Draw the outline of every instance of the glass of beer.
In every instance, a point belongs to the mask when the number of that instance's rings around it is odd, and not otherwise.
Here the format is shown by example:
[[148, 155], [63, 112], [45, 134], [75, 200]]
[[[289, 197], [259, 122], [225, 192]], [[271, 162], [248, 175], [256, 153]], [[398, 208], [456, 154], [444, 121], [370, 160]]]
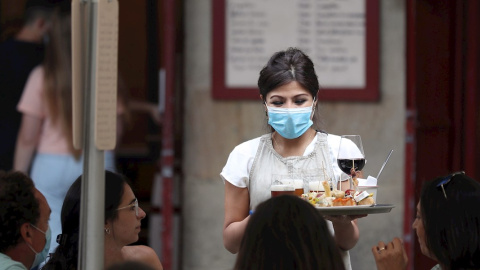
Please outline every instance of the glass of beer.
[[284, 182], [286, 183], [276, 180], [278, 181], [274, 181], [271, 185], [271, 197], [274, 197], [282, 195], [294, 195], [295, 189], [294, 185], [293, 184], [289, 182]]
[[293, 181], [294, 189], [295, 187], [294, 195], [301, 197], [302, 194], [304, 194], [304, 181], [301, 179], [294, 179]]

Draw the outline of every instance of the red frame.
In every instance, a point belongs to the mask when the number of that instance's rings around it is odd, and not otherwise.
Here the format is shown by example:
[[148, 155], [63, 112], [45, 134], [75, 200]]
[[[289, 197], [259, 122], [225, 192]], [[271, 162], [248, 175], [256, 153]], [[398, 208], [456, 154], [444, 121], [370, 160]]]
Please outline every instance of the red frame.
[[[363, 88], [322, 88], [319, 94], [321, 100], [328, 101], [377, 101], [379, 98], [379, 0], [366, 0], [366, 27], [367, 31], [366, 36], [366, 86]], [[225, 27], [226, 23], [225, 14], [225, 0], [212, 0], [213, 12], [212, 54], [213, 58], [212, 65], [212, 95], [214, 99], [238, 100], [241, 99], [258, 99], [260, 94], [257, 88], [227, 88], [225, 84]]]

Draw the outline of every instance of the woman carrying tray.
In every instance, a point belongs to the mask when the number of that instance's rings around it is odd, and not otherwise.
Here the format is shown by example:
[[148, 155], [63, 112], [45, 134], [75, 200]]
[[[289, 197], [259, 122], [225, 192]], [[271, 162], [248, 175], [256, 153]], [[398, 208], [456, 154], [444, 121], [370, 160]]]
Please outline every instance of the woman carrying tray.
[[[337, 152], [339, 147], [340, 137], [315, 130], [312, 126], [317, 114], [315, 114], [319, 84], [312, 61], [300, 50], [291, 47], [285, 51], [281, 51], [274, 54], [260, 73], [258, 84], [262, 101], [272, 132], [238, 145], [231, 153], [225, 166], [220, 175], [225, 180], [225, 216], [223, 234], [223, 238], [226, 249], [233, 253], [237, 253], [249, 219], [249, 211], [255, 209], [257, 205], [271, 197], [270, 187], [276, 177], [292, 176], [306, 180], [324, 178], [325, 174], [334, 179], [339, 179], [341, 174], [336, 161]], [[337, 216], [329, 217], [328, 226], [341, 250], [346, 269], [351, 269], [348, 250], [354, 247], [360, 237], [355, 219], [361, 216]], [[348, 180], [341, 183], [343, 191], [349, 187]]]

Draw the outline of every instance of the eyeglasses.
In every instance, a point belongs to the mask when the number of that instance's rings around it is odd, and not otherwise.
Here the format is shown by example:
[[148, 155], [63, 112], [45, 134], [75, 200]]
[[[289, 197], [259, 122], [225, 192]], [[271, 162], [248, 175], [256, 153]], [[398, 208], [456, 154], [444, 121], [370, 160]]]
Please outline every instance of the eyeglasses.
[[126, 206], [118, 208], [115, 210], [120, 210], [132, 207], [134, 207], [135, 213], [135, 214], [138, 218], [139, 213], [139, 209], [138, 200], [139, 199], [135, 198], [134, 202], [133, 202], [130, 204]]
[[444, 194], [445, 199], [447, 199], [447, 197], [444, 186], [446, 186], [451, 180], [454, 176], [462, 174], [466, 174], [465, 173], [464, 171], [460, 171], [451, 174], [447, 176], [438, 183], [436, 187], [439, 188], [440, 186], [443, 192], [443, 196]]

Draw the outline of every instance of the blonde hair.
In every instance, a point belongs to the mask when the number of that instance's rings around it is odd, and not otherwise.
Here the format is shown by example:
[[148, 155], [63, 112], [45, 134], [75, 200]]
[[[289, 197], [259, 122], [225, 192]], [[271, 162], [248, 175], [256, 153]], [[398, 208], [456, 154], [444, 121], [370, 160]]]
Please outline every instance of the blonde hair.
[[57, 9], [54, 13], [52, 19], [52, 25], [49, 34], [49, 41], [46, 52], [44, 63], [44, 81], [45, 99], [51, 118], [52, 124], [56, 125], [60, 125], [62, 131], [67, 140], [70, 152], [78, 159], [81, 154], [81, 150], [77, 150], [73, 148], [72, 115], [72, 87], [71, 54], [71, 18], [69, 12], [62, 12]]

